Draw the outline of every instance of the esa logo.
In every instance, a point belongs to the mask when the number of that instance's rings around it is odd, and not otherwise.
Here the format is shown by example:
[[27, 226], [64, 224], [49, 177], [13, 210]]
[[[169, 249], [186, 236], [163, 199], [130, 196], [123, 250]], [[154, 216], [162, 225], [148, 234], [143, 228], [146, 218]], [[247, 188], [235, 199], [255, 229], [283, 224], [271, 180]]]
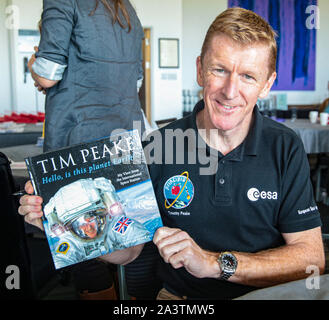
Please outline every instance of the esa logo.
[[257, 201], [260, 199], [266, 200], [264, 199], [273, 200], [277, 200], [278, 196], [277, 192], [265, 191], [260, 191], [256, 188], [250, 188], [247, 193], [247, 196], [250, 201]]

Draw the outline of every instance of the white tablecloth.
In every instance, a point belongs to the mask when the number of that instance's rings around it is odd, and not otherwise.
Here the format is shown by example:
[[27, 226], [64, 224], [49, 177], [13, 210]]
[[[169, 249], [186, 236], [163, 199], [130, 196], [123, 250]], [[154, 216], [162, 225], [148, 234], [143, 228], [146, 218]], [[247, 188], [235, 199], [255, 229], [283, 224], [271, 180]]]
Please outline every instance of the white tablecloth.
[[320, 124], [313, 124], [307, 119], [297, 119], [293, 122], [289, 119], [287, 119], [282, 123], [296, 132], [303, 142], [306, 153], [310, 154], [311, 153], [322, 153], [329, 152], [329, 125], [325, 126], [321, 126]]
[[237, 300], [329, 300], [329, 274], [324, 274], [317, 279], [319, 280], [308, 278], [300, 280], [294, 281], [279, 285], [267, 288], [256, 290], [236, 299]]

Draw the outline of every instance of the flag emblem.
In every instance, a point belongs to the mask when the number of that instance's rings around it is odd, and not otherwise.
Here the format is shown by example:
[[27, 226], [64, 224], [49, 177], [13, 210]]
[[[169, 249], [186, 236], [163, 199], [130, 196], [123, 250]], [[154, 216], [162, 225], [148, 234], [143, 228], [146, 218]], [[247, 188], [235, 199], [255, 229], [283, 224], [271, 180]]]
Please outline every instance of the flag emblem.
[[117, 221], [113, 228], [113, 232], [114, 231], [120, 234], [124, 235], [126, 232], [128, 228], [133, 222], [132, 220], [124, 216]]

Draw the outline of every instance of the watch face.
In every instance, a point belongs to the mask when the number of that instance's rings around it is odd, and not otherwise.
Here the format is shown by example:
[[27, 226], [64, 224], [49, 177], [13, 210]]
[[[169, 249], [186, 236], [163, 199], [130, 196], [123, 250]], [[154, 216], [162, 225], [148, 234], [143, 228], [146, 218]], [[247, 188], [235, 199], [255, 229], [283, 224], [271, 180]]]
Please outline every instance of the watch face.
[[228, 269], [231, 270], [236, 268], [237, 264], [235, 257], [231, 254], [224, 254], [222, 258], [222, 262], [224, 269]]

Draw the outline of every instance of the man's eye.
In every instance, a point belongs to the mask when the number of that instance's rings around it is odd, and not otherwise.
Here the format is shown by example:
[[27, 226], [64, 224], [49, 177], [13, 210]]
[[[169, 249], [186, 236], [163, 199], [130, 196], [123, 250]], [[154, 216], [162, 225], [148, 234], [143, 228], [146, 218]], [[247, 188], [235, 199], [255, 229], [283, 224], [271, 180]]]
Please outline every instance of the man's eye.
[[252, 80], [255, 79], [251, 76], [247, 74], [245, 74], [244, 77], [248, 80]]
[[215, 75], [220, 75], [225, 74], [225, 70], [221, 68], [215, 68], [217, 69], [212, 69], [212, 73]]

